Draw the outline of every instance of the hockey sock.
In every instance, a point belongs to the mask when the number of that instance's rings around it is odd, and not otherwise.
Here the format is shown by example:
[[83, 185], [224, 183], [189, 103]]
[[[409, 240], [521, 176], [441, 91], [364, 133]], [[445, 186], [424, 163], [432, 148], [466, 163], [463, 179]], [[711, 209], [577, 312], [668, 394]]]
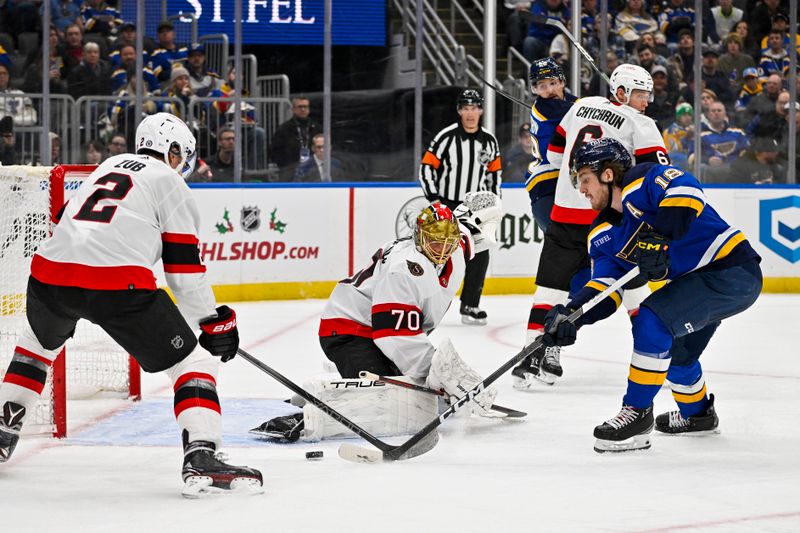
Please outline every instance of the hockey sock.
[[198, 346], [187, 358], [170, 368], [166, 371], [174, 383], [174, 413], [180, 429], [188, 431], [190, 442], [201, 440], [212, 442], [219, 446], [221, 445], [221, 408], [217, 393], [215, 376], [219, 363], [219, 359], [215, 358]]
[[544, 287], [538, 287], [535, 294], [533, 305], [530, 311], [527, 327], [526, 345], [534, 341], [543, 331], [545, 317], [550, 310], [554, 305], [567, 303], [568, 297], [568, 293], [565, 291]]
[[699, 361], [695, 361], [687, 366], [678, 366], [674, 365], [670, 366], [667, 374], [667, 378], [670, 382], [673, 396], [684, 419], [704, 412], [709, 404], [706, 387]]
[[672, 336], [670, 332], [652, 311], [645, 307], [641, 307], [637, 318], [633, 323], [634, 348], [629, 373], [627, 391], [623, 400], [624, 404], [639, 408], [645, 408], [652, 404], [655, 397], [665, 380], [670, 363], [670, 357], [669, 350], [672, 344]]

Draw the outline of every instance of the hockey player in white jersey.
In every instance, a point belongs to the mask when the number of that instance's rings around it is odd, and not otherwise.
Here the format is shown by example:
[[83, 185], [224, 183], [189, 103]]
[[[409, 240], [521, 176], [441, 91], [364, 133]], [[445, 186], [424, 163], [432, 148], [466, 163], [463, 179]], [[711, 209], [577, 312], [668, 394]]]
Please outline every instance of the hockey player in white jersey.
[[[569, 296], [570, 282], [576, 272], [589, 266], [587, 241], [590, 225], [598, 213], [573, 185], [570, 176], [571, 159], [576, 150], [592, 139], [610, 137], [621, 142], [638, 163], [649, 161], [668, 165], [669, 160], [662, 136], [653, 120], [643, 114], [652, 96], [653, 83], [650, 74], [641, 67], [625, 63], [614, 70], [610, 78], [611, 99], [598, 96], [579, 99], [567, 112], [550, 140], [546, 156], [551, 164], [560, 169], [557, 180], [554, 204], [550, 216], [551, 220], [546, 231], [536, 281], [537, 287], [528, 325], [526, 344], [530, 344], [542, 333], [545, 315], [553, 306], [565, 303]], [[528, 390], [537, 379], [551, 385], [564, 373], [560, 363], [560, 347], [543, 347], [512, 370], [514, 388]], [[624, 304], [633, 319], [640, 303], [650, 293], [644, 278], [634, 281], [626, 287]]]
[[[235, 312], [225, 305], [217, 307], [198, 251], [199, 211], [184, 178], [193, 172], [196, 140], [186, 125], [174, 115], [160, 113], [144, 118], [136, 130], [136, 154], [121, 154], [107, 159], [93, 172], [62, 211], [52, 236], [33, 256], [27, 291], [27, 321], [0, 389], [0, 463], [10, 459], [27, 413], [32, 409], [44, 387], [50, 367], [81, 318], [98, 324], [148, 372], [165, 372], [174, 385], [174, 410], [184, 443], [183, 494], [189, 498], [222, 491], [263, 492], [261, 473], [255, 469], [228, 465], [217, 458], [216, 449], [221, 443], [221, 410], [215, 386], [220, 358], [224, 363], [235, 356], [239, 344]], [[177, 308], [165, 291], [157, 288], [153, 266], [162, 259], [166, 278], [178, 303]]]
[[[466, 263], [475, 253], [489, 248], [493, 243], [495, 227], [502, 215], [499, 197], [489, 191], [468, 193], [464, 202], [455, 209], [455, 214], [444, 204], [436, 202], [423, 209], [417, 218], [413, 236], [386, 243], [374, 253], [367, 267], [337, 284], [322, 311], [319, 330], [320, 344], [327, 358], [334, 363], [342, 378], [358, 378], [361, 370], [384, 376], [404, 376], [434, 389], [444, 389], [448, 394], [459, 397], [481, 381], [481, 377], [462, 360], [447, 338], [436, 349], [427, 335], [438, 326], [451, 304], [464, 278]], [[263, 424], [257, 433], [295, 441], [303, 427], [301, 414], [273, 419]], [[477, 396], [472, 404], [473, 413], [488, 416], [497, 390], [490, 388]], [[362, 411], [355, 419], [360, 422], [371, 415]], [[392, 428], [382, 427], [375, 430], [387, 434]], [[306, 437], [310, 430], [306, 423]]]

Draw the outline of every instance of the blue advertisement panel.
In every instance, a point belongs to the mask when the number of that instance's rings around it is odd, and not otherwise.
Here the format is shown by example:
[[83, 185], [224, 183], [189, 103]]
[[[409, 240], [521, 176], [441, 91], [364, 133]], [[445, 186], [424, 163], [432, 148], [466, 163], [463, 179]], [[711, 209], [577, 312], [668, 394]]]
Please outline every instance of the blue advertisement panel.
[[[243, 44], [323, 45], [324, 0], [242, 0], [243, 29]], [[385, 0], [332, 0], [332, 39], [334, 45], [362, 45], [385, 46], [386, 6]], [[166, 11], [168, 15], [191, 14], [198, 20], [198, 35], [226, 33], [232, 43], [234, 32], [234, 14], [235, 4], [233, 0], [166, 0]], [[147, 34], [153, 36], [162, 12], [162, 0], [148, 0], [146, 4]], [[128, 21], [135, 21], [135, 1], [125, 0], [122, 4], [123, 18]], [[181, 23], [177, 23], [175, 31], [179, 32]]]

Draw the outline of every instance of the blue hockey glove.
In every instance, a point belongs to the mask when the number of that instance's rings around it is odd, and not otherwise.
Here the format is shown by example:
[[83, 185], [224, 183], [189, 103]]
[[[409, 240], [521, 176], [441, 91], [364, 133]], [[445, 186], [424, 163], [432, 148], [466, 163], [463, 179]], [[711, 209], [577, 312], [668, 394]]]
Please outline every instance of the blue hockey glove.
[[667, 277], [670, 265], [669, 249], [670, 245], [669, 239], [655, 232], [646, 231], [639, 234], [633, 258], [639, 267], [641, 273], [651, 281], [660, 281]]
[[560, 304], [550, 309], [545, 317], [544, 324], [544, 329], [545, 333], [542, 338], [544, 346], [567, 346], [575, 343], [577, 334], [577, 326], [566, 319], [574, 311]]

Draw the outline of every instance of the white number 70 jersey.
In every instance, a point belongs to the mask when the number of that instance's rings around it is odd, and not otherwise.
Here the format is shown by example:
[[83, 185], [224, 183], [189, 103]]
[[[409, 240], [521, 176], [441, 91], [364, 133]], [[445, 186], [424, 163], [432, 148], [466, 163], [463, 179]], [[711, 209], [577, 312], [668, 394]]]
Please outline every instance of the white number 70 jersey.
[[564, 223], [579, 224], [590, 224], [598, 213], [591, 209], [589, 201], [573, 186], [570, 177], [573, 156], [579, 147], [593, 139], [608, 137], [616, 139], [625, 146], [635, 160], [635, 164], [651, 161], [661, 164], [669, 164], [669, 160], [662, 136], [655, 122], [631, 107], [619, 104], [603, 97], [586, 97], [578, 100], [570, 109], [561, 121], [549, 143], [547, 155], [549, 161], [556, 167], [560, 168], [556, 189], [555, 202], [551, 214], [551, 220]]

